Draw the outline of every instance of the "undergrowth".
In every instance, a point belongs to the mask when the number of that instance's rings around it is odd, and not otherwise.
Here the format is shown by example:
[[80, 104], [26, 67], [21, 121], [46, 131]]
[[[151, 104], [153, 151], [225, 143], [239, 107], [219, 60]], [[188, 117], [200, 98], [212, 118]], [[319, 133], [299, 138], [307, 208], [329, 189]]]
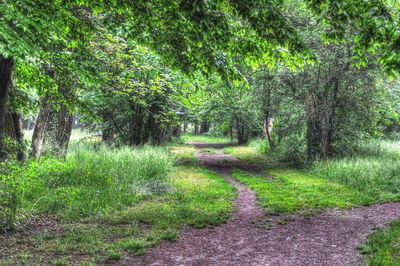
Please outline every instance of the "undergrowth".
[[375, 202], [386, 202], [392, 200], [400, 200], [400, 143], [383, 141], [376, 141], [361, 144], [356, 153], [352, 154], [340, 159], [336, 159], [317, 162], [310, 170], [310, 174], [318, 176], [339, 183], [352, 187], [368, 195], [373, 198]]

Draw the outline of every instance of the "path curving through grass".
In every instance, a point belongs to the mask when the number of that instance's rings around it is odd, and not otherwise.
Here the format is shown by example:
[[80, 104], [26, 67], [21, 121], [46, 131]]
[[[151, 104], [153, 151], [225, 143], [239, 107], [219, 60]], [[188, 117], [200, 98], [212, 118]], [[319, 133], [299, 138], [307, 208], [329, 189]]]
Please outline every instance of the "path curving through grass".
[[238, 188], [239, 195], [235, 202], [237, 210], [228, 222], [217, 227], [211, 228], [196, 229], [188, 227], [181, 233], [179, 241], [173, 242], [165, 241], [142, 257], [127, 257], [121, 264], [164, 265], [345, 265], [362, 263], [363, 259], [356, 247], [362, 244], [368, 234], [377, 226], [382, 226], [391, 220], [400, 217], [400, 203], [394, 202], [351, 209], [343, 210], [332, 208], [324, 212], [313, 215], [290, 214], [278, 216], [266, 216], [256, 204], [255, 193], [236, 180], [231, 177], [231, 170], [235, 169], [248, 170], [255, 174], [260, 173], [259, 169], [250, 167], [251, 165], [238, 160], [230, 154], [223, 154], [222, 147], [201, 143], [200, 148], [216, 148], [216, 154], [204, 153], [195, 153], [201, 164], [222, 176]]

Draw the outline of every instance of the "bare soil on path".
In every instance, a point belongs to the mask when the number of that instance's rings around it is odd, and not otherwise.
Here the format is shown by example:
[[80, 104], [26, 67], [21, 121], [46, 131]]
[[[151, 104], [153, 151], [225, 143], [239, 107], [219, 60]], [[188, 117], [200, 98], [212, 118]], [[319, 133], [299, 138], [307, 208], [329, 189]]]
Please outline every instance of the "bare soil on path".
[[[216, 172], [238, 187], [239, 195], [235, 202], [237, 210], [226, 223], [214, 228], [196, 229], [189, 226], [183, 229], [177, 242], [164, 241], [154, 248], [149, 250], [147, 254], [139, 257], [127, 257], [119, 263], [127, 265], [350, 265], [363, 264], [363, 259], [356, 247], [365, 241], [365, 236], [370, 233], [373, 227], [382, 226], [389, 221], [400, 217], [400, 202], [395, 202], [345, 210], [332, 209], [314, 216], [294, 215], [288, 216], [267, 216], [257, 207], [254, 192], [230, 177], [230, 169], [238, 168], [256, 173], [261, 173], [260, 169], [246, 163], [239, 161], [231, 155], [222, 153], [222, 145], [199, 143], [190, 143], [199, 148], [217, 148], [217, 154], [199, 153], [195, 154], [204, 166]], [[284, 217], [288, 220], [287, 224], [277, 224], [278, 219], [282, 221]], [[263, 227], [271, 222], [275, 226], [269, 230]]]

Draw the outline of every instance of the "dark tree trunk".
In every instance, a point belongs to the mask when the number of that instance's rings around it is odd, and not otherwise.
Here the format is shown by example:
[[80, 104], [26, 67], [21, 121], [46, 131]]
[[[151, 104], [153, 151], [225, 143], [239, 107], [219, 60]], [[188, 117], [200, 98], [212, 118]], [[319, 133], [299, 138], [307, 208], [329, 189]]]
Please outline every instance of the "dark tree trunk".
[[240, 124], [238, 120], [236, 123], [236, 127], [237, 133], [238, 143], [239, 145], [247, 143], [248, 137], [246, 133], [246, 129], [244, 125], [241, 125], [241, 122]]
[[194, 127], [194, 133], [195, 135], [199, 134], [199, 127], [197, 122], [195, 122]]
[[17, 160], [21, 162], [24, 162], [26, 159], [25, 148], [24, 137], [22, 129], [20, 116], [18, 113], [12, 112], [11, 114], [14, 127], [15, 136], [17, 141], [19, 145], [17, 156]]
[[188, 122], [186, 120], [184, 123], [184, 134], [186, 134], [188, 126]]
[[4, 144], [3, 142], [5, 123], [7, 108], [7, 100], [8, 98], [9, 90], [11, 83], [12, 72], [14, 64], [14, 60], [11, 58], [4, 58], [1, 54], [0, 57], [0, 160], [3, 156], [2, 155], [3, 146]]
[[[155, 115], [159, 114], [161, 112], [161, 108], [157, 104], [153, 104], [150, 109], [150, 114], [147, 121], [146, 128], [150, 135], [151, 141], [153, 144], [158, 145], [162, 143], [165, 139], [164, 137], [164, 133], [165, 133], [161, 125], [156, 119]], [[169, 129], [167, 125], [167, 130]]]
[[172, 128], [172, 136], [178, 139], [179, 140], [181, 136], [181, 130], [182, 132], [181, 128], [182, 128], [181, 126], [183, 122], [181, 119], [180, 124], [181, 125], [177, 125]]
[[201, 122], [200, 129], [200, 134], [203, 134], [208, 132], [210, 128], [210, 123], [211, 122], [207, 121], [207, 119], [205, 119]]
[[131, 118], [130, 129], [129, 144], [133, 146], [134, 145], [139, 145], [148, 140], [148, 136], [143, 134], [142, 135], [143, 127], [144, 113], [140, 104], [137, 104], [132, 101], [130, 103], [130, 107], [133, 113]]

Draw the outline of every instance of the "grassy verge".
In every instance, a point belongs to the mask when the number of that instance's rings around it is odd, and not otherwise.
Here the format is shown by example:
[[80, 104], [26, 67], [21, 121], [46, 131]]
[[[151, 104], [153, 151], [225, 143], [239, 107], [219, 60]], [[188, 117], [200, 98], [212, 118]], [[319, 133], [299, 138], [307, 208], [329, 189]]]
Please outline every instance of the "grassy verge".
[[371, 196], [375, 202], [386, 202], [392, 200], [400, 200], [400, 143], [386, 142], [377, 142], [373, 143], [368, 143], [361, 146], [359, 152], [353, 156], [335, 160], [318, 162], [310, 171], [311, 174], [331, 180], [331, 181], [347, 185]]
[[200, 135], [196, 135], [186, 134], [181, 136], [181, 140], [184, 142], [191, 141], [195, 141], [209, 143], [231, 143], [231, 141], [229, 137], [221, 136], [216, 136]]
[[162, 148], [145, 147], [138, 149], [124, 148], [111, 150], [101, 146], [97, 147], [93, 143], [88, 146], [72, 147], [72, 151], [65, 162], [45, 158], [41, 163], [30, 162], [22, 168], [17, 165], [7, 171], [13, 175], [12, 179], [17, 188], [19, 220], [27, 222], [21, 230], [0, 234], [0, 264], [67, 264], [76, 263], [81, 264], [102, 263], [120, 259], [127, 254], [142, 255], [147, 247], [155, 245], [163, 239], [174, 240], [178, 239], [178, 231], [185, 223], [197, 227], [214, 226], [226, 221], [233, 208], [231, 201], [237, 194], [235, 187], [218, 175], [197, 166], [182, 166], [172, 167], [172, 157]]
[[246, 172], [237, 170], [232, 172], [233, 177], [248, 187], [255, 191], [258, 202], [258, 204], [264, 208], [267, 214], [293, 213], [300, 210], [313, 210], [320, 211], [328, 207], [334, 207], [347, 208], [356, 206], [359, 204], [369, 204], [372, 200], [365, 194], [345, 185], [334, 183], [326, 179], [315, 177], [300, 171], [279, 169], [268, 170], [268, 174], [274, 177], [277, 181], [272, 181], [260, 176], [255, 176]]
[[389, 228], [387, 229], [378, 229], [367, 237], [367, 242], [363, 245], [358, 247], [361, 251], [362, 254], [366, 254], [368, 255], [365, 261], [367, 265], [400, 265], [400, 220], [393, 220], [388, 224]]

